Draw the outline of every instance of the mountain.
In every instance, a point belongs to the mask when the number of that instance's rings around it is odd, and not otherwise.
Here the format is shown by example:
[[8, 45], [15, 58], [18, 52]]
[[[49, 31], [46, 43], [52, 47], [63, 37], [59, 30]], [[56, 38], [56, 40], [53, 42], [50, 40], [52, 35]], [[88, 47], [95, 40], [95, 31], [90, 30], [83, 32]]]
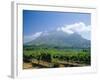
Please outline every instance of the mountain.
[[42, 33], [39, 37], [25, 44], [26, 45], [30, 45], [43, 46], [44, 45], [51, 46], [56, 47], [54, 46], [59, 47], [72, 47], [77, 48], [75, 47], [82, 48], [86, 48], [90, 47], [90, 40], [85, 39], [80, 35], [77, 33], [69, 34], [62, 31], [49, 31], [51, 32], [46, 32]]

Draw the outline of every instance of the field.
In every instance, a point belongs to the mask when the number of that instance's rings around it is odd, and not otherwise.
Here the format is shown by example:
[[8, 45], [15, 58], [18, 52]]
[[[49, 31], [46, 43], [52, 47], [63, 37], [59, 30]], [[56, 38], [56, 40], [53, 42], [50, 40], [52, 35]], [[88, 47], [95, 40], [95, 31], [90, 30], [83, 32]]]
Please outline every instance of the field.
[[70, 47], [72, 48], [66, 47], [56, 47], [44, 46], [40, 47], [42, 46], [38, 46], [32, 45], [34, 46], [23, 46], [23, 69], [29, 69], [34, 68], [32, 69], [39, 68], [51, 68], [66, 67], [75, 67], [90, 66], [91, 64], [91, 59], [90, 48], [74, 48]]

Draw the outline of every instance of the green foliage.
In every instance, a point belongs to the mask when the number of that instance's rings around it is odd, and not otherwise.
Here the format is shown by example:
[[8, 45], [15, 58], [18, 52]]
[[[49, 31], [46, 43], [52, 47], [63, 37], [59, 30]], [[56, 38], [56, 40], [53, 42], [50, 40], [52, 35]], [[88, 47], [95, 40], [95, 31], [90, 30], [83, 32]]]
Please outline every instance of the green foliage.
[[68, 62], [77, 63], [81, 64], [90, 65], [91, 59], [90, 49], [88, 48], [81, 49], [79, 48], [71, 49], [73, 48], [64, 48], [60, 49], [57, 47], [54, 48], [53, 46], [53, 48], [49, 47], [44, 46], [46, 47], [29, 46], [25, 47], [24, 45], [23, 54], [23, 61], [25, 62], [34, 60], [34, 59], [38, 61], [39, 62], [40, 61], [44, 61], [52, 63], [54, 66], [55, 67], [59, 66], [58, 65], [59, 60], [60, 61], [64, 61]]

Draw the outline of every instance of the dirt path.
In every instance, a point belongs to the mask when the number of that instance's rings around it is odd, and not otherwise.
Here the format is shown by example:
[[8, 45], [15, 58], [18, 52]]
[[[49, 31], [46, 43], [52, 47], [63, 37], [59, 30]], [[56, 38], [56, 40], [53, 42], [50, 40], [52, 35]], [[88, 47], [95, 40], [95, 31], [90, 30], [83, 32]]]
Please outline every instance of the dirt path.
[[[54, 68], [55, 63], [52, 63], [44, 61], [39, 61], [35, 60], [29, 63], [24, 63], [23, 67], [24, 69], [35, 68]], [[72, 62], [74, 63], [70, 62], [62, 61], [57, 61], [56, 63], [56, 67], [75, 67], [84, 66], [84, 64], [80, 64], [76, 63]]]

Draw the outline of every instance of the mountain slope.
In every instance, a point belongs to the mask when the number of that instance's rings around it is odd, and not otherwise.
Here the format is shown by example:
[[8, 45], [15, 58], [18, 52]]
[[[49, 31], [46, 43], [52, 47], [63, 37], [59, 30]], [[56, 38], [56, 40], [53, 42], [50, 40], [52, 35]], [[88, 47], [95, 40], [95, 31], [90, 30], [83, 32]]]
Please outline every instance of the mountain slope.
[[75, 47], [76, 48], [77, 47], [82, 48], [86, 48], [90, 47], [90, 40], [87, 40], [82, 37], [78, 34], [77, 33], [69, 34], [66, 33], [61, 31], [50, 31], [52, 32], [47, 32], [40, 35], [42, 36], [40, 36], [34, 40], [31, 41], [25, 44], [26, 45], [34, 45], [38, 46], [45, 45], [52, 46], [67, 47]]

